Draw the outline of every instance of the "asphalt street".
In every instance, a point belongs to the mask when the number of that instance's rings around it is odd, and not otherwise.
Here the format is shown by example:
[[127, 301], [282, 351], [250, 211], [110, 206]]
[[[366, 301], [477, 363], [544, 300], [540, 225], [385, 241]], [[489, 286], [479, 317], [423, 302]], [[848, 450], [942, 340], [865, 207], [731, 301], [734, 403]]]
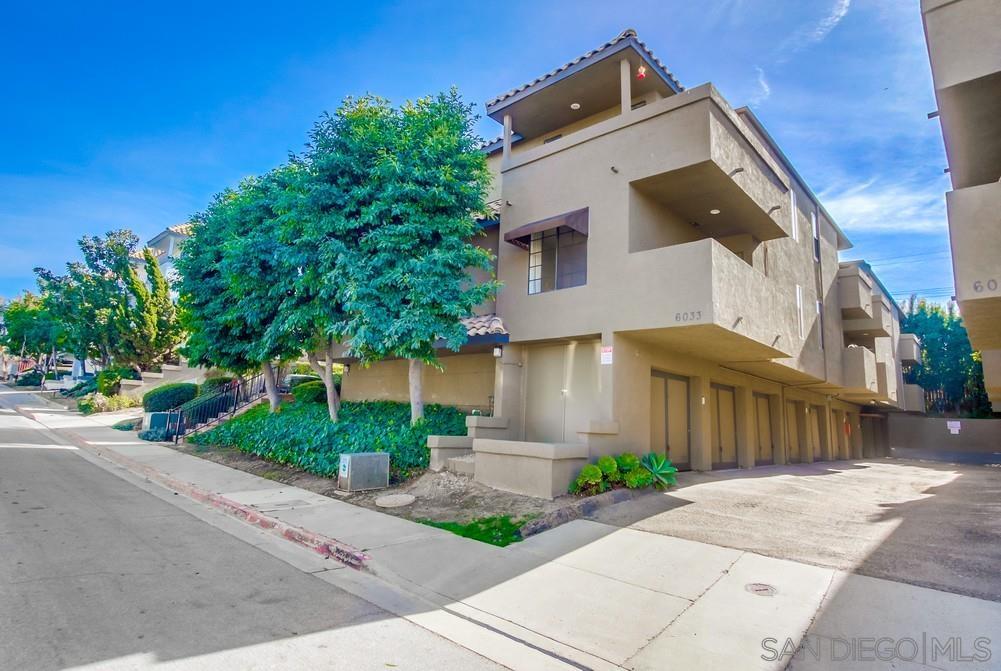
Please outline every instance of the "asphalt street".
[[34, 400], [0, 385], [0, 669], [132, 668], [297, 669], [469, 669], [498, 667], [475, 654], [340, 589], [186, 512], [183, 508], [120, 478], [12, 408]]

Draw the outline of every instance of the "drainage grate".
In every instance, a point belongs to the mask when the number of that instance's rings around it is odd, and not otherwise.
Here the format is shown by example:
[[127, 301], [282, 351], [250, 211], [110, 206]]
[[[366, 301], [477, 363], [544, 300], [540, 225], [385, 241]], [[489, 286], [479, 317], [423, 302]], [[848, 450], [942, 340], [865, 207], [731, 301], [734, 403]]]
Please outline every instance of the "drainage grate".
[[745, 586], [746, 591], [759, 596], [773, 596], [777, 593], [777, 589], [773, 586], [765, 583], [750, 583]]

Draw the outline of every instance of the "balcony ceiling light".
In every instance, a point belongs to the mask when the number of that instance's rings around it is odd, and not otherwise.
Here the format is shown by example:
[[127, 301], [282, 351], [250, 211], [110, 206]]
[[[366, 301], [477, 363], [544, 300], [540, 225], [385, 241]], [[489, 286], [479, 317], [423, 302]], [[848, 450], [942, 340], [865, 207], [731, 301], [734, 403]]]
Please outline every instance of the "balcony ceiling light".
[[716, 208], [712, 209], [708, 212], [712, 215], [718, 215], [722, 212], [718, 209], [714, 209]]
[[581, 107], [580, 103], [578, 102], [574, 102], [570, 104], [570, 108], [575, 111], [580, 109]]

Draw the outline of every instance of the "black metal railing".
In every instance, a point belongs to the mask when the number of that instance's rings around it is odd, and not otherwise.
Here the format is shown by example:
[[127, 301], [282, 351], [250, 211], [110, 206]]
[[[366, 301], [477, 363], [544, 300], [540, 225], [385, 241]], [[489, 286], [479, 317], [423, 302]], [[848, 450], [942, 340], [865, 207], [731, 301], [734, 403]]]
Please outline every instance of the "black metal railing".
[[198, 397], [169, 411], [166, 428], [168, 437], [172, 437], [175, 443], [183, 436], [209, 427], [235, 415], [238, 410], [262, 398], [266, 394], [266, 390], [263, 373], [250, 378], [234, 380], [208, 395]]

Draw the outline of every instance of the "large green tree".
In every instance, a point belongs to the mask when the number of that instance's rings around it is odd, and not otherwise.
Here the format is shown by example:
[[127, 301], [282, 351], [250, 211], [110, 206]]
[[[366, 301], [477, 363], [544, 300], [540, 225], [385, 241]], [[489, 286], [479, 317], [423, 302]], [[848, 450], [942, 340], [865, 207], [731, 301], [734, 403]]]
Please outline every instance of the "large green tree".
[[344, 285], [346, 321], [344, 331], [350, 335], [350, 347], [365, 363], [392, 356], [408, 359], [412, 422], [423, 417], [422, 375], [425, 364], [441, 368], [437, 347], [443, 344], [454, 351], [467, 341], [467, 333], [460, 321], [496, 291], [497, 281], [473, 282], [470, 269], [492, 270], [492, 254], [471, 242], [479, 231], [475, 218], [486, 210], [485, 199], [490, 177], [474, 126], [477, 117], [454, 90], [411, 102], [378, 117], [379, 123], [364, 129], [376, 151], [362, 143], [368, 171], [359, 184], [347, 191], [357, 205], [357, 220], [344, 223], [350, 235], [341, 261], [348, 280]]
[[301, 339], [297, 332], [271, 327], [279, 321], [279, 311], [291, 289], [293, 278], [285, 272], [278, 227], [281, 214], [276, 208], [288, 180], [288, 170], [280, 168], [262, 177], [245, 179], [239, 186], [216, 195], [206, 211], [193, 218], [194, 228], [177, 263], [180, 279], [177, 286], [180, 296], [181, 320], [189, 335], [183, 350], [192, 363], [221, 367], [241, 374], [260, 369], [263, 375], [272, 411], [277, 409], [280, 399], [277, 388], [277, 370], [281, 361], [293, 358], [300, 353]]
[[926, 390], [941, 392], [944, 403], [944, 410], [977, 416], [990, 415], [991, 407], [984, 385], [983, 370], [979, 352], [973, 350], [962, 319], [951, 300], [945, 307], [912, 297], [907, 305], [901, 325], [901, 331], [916, 334], [921, 341], [922, 361], [914, 366], [908, 374], [908, 381], [919, 385]]
[[42, 297], [26, 291], [21, 297], [9, 301], [4, 308], [3, 318], [5, 326], [2, 344], [14, 355], [29, 355], [39, 360], [46, 360], [61, 343], [63, 335], [63, 331], [59, 322], [48, 309]]

